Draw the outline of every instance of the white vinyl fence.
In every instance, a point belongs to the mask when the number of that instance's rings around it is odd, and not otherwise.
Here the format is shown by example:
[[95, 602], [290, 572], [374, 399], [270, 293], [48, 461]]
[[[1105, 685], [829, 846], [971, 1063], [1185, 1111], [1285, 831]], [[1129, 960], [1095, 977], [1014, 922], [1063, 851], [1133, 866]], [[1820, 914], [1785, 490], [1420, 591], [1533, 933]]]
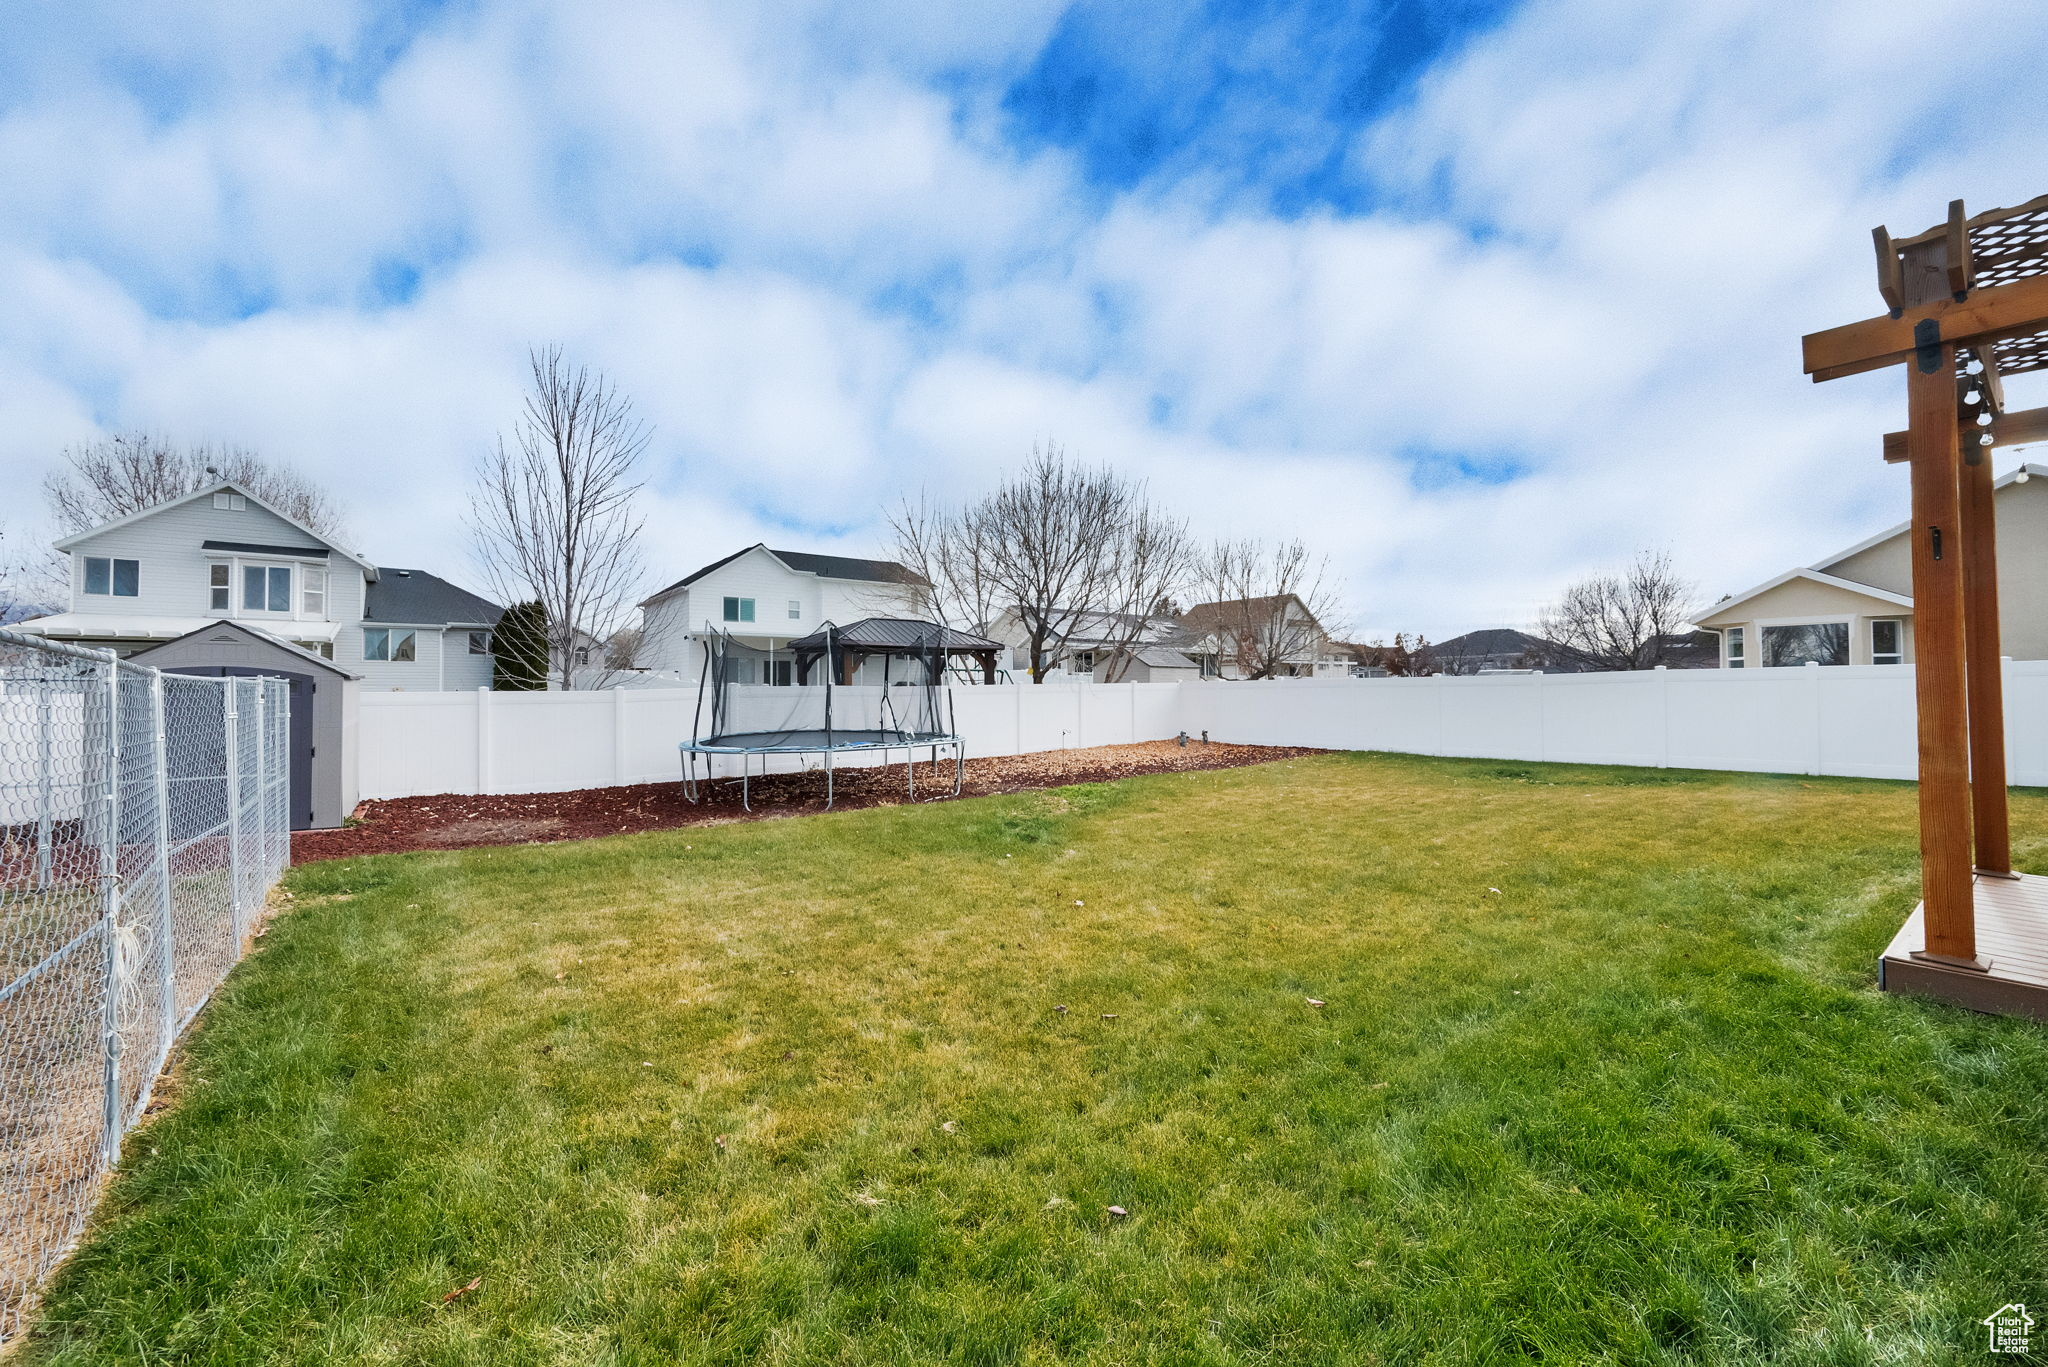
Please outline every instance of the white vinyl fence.
[[[362, 796], [372, 798], [449, 793], [549, 792], [680, 779], [679, 741], [690, 739], [699, 696], [695, 686], [671, 689], [638, 688], [577, 692], [364, 693], [360, 700], [360, 777]], [[1119, 743], [1172, 736], [1178, 684], [1118, 684], [1114, 685], [957, 686], [951, 690], [956, 720], [969, 758]], [[794, 769], [803, 761], [777, 757], [769, 770]], [[841, 756], [838, 767], [882, 762]], [[735, 692], [769, 694], [784, 691], [756, 685]]]
[[239, 957], [268, 888], [289, 862], [287, 693], [285, 681], [169, 675], [107, 655], [0, 631], [0, 1343], [16, 1331], [42, 1280], [72, 1246], [177, 1037]]
[[[1222, 741], [1490, 758], [1911, 779], [1915, 773], [1913, 672], [1910, 665], [1364, 680], [955, 686], [951, 694], [969, 758], [1170, 738], [1182, 730]], [[361, 776], [364, 796], [562, 791], [679, 778], [676, 743], [692, 734], [695, 688], [551, 693], [374, 693], [361, 697]], [[2048, 661], [2005, 663], [2009, 766], [2015, 784], [2048, 785]]]

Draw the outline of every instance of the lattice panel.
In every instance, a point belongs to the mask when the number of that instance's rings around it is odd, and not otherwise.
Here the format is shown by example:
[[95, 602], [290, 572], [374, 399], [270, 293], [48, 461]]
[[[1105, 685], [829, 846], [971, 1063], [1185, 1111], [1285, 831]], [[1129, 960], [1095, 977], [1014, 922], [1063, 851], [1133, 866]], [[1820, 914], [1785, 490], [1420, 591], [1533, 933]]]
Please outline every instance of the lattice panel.
[[2000, 375], [2005, 376], [2048, 368], [2048, 332], [2038, 332], [2031, 335], [2002, 339], [1992, 345], [1992, 356]]
[[2048, 272], [2048, 196], [2006, 212], [2006, 216], [1987, 222], [1972, 221], [1969, 231], [1973, 287], [1989, 287]]
[[[1971, 219], [1968, 226], [1972, 266], [1972, 288], [1990, 287], [2048, 273], [2048, 195], [2011, 209], [1994, 210]], [[1990, 344], [1991, 358], [2002, 376], [2048, 369], [2048, 331], [2001, 339]]]

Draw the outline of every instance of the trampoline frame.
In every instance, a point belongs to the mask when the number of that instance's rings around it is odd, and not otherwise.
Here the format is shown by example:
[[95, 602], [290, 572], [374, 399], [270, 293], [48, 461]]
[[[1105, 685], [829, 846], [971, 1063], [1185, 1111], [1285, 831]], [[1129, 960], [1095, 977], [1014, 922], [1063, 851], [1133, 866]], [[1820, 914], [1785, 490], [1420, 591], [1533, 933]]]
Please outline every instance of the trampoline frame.
[[[831, 744], [783, 744], [763, 746], [734, 746], [688, 740], [679, 744], [684, 770], [682, 785], [685, 799], [694, 805], [701, 802], [704, 788], [718, 777], [712, 769], [715, 755], [739, 756], [743, 810], [751, 812], [750, 796], [751, 756], [763, 755], [763, 776], [767, 776], [766, 756], [777, 754], [823, 754], [827, 793], [826, 810], [830, 810], [836, 802], [833, 755], [852, 753], [881, 753], [886, 766], [888, 751], [901, 748], [906, 752], [907, 800], [915, 802], [915, 750], [930, 748], [932, 766], [937, 767], [941, 750], [951, 750], [954, 770], [951, 797], [961, 793], [964, 775], [964, 744], [959, 736], [922, 736], [898, 741], [866, 741]], [[697, 756], [705, 756], [705, 774], [700, 778], [696, 773]]]

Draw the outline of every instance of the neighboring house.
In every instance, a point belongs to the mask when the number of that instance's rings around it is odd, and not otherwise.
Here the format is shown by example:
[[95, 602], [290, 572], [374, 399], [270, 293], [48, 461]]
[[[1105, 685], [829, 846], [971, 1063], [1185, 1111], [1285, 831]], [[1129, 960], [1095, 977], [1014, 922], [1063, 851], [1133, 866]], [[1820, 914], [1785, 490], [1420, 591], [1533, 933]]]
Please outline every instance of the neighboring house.
[[929, 583], [898, 562], [775, 550], [758, 543], [708, 564], [643, 600], [637, 667], [679, 680], [698, 679], [704, 654], [699, 642], [705, 629], [728, 633], [741, 648], [732, 656], [739, 681], [786, 685], [794, 681], [787, 644], [828, 624], [843, 624], [870, 617], [920, 618]]
[[59, 540], [55, 548], [69, 557], [69, 609], [21, 623], [18, 630], [127, 655], [190, 634], [219, 621], [232, 621], [333, 662], [371, 689], [441, 690], [486, 687], [492, 683], [491, 632], [501, 612], [497, 605], [423, 570], [380, 567], [272, 507], [236, 484], [224, 482]]
[[[1493, 628], [1471, 632], [1430, 645], [1424, 650], [1432, 673], [1455, 675], [1525, 671], [1555, 674], [1591, 672], [1600, 666], [1549, 640], [1511, 628]], [[1656, 662], [1673, 669], [1716, 668], [1719, 662], [1719, 639], [1713, 632], [1697, 631], [1657, 636], [1652, 654]]]
[[1189, 639], [1187, 650], [1200, 664], [1203, 677], [1228, 679], [1310, 677], [1351, 677], [1354, 663], [1327, 634], [1308, 606], [1292, 593], [1255, 598], [1199, 603], [1189, 608], [1180, 619]]
[[[1467, 675], [1504, 670], [1543, 669], [1549, 662], [1549, 641], [1509, 627], [1478, 630], [1428, 645], [1423, 651], [1431, 672], [1453, 675]], [[1559, 672], [1558, 667], [1551, 664], [1551, 672]]]
[[[1056, 614], [1063, 630], [1055, 631], [1045, 645], [1053, 672], [1097, 682], [1170, 682], [1201, 678], [1200, 665], [1184, 649], [1193, 639], [1178, 618], [1166, 614], [1139, 615], [1087, 610]], [[1028, 679], [1030, 665], [1029, 634], [1016, 608], [1000, 613], [986, 634], [1011, 648], [1011, 667], [1019, 679]]]
[[[1902, 524], [1805, 568], [1790, 570], [1744, 592], [1724, 598], [1696, 618], [1697, 626], [1719, 633], [1720, 662], [1727, 668], [1798, 665], [1808, 662], [1857, 665], [1911, 663], [1914, 653], [1909, 524]], [[1993, 507], [1997, 528], [2001, 653], [2019, 659], [2048, 659], [2048, 480], [2035, 482], [2033, 476], [2048, 476], [2048, 466], [2026, 465], [1996, 480]]]

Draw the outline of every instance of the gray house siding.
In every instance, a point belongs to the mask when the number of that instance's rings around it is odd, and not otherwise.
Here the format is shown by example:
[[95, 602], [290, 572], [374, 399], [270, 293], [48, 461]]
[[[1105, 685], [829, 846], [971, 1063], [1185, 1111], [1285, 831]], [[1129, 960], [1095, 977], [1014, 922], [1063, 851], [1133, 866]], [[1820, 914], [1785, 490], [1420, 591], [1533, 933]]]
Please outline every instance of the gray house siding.
[[[251, 503], [242, 510], [215, 509], [210, 499], [200, 497], [93, 535], [71, 547], [72, 611], [83, 614], [202, 617], [209, 614], [211, 563], [227, 554], [206, 552], [200, 544], [207, 539], [304, 548], [311, 553], [325, 550], [293, 525]], [[84, 590], [84, 559], [90, 555], [134, 559], [140, 563], [139, 592], [134, 598], [87, 594]], [[329, 553], [329, 570], [360, 579], [360, 569], [348, 560]]]

